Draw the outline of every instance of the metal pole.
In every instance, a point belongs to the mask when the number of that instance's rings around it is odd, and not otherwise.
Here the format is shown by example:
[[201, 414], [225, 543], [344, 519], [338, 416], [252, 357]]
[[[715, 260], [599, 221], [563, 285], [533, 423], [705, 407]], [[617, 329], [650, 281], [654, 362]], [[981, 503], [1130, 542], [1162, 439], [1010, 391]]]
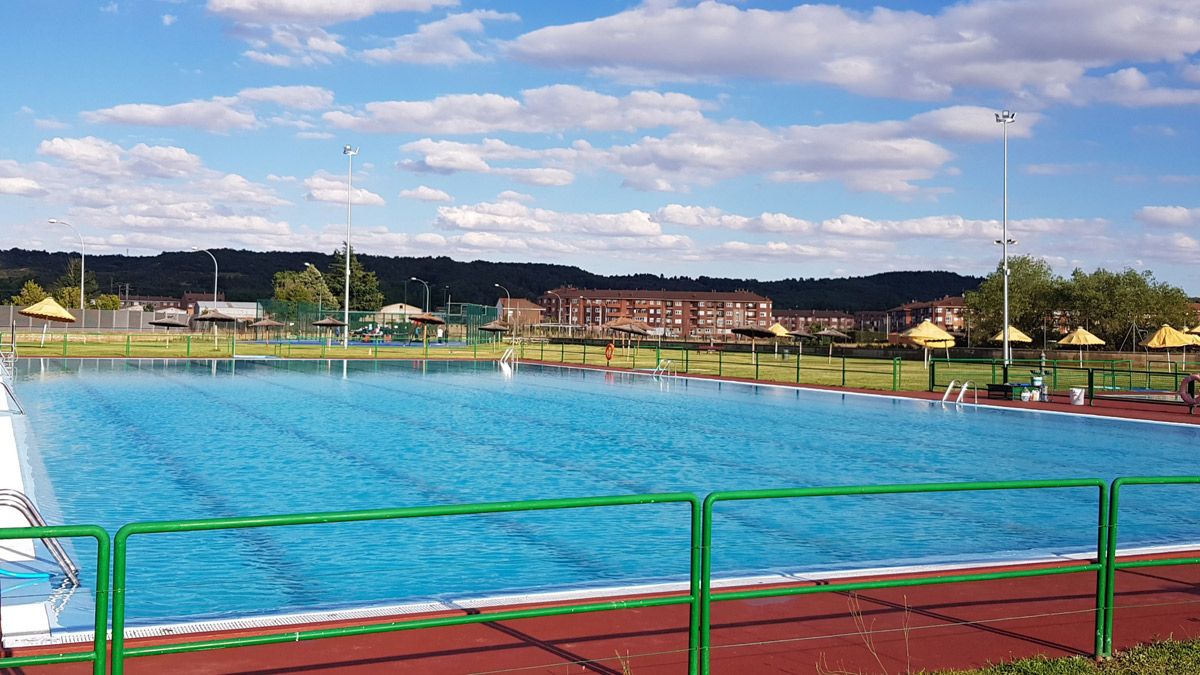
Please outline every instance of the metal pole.
[[214, 265], [214, 276], [213, 293], [214, 311], [217, 309], [215, 305], [217, 301], [218, 289], [218, 282], [219, 268], [216, 257], [209, 250], [196, 247], [192, 247], [192, 251], [201, 251], [207, 253], [213, 261]]
[[1007, 234], [1008, 208], [1008, 167], [1007, 126], [1015, 120], [1015, 113], [1005, 110], [995, 115], [995, 120], [1003, 126], [1003, 204], [1002, 233], [1001, 242], [1003, 254], [1003, 347], [1003, 361], [1006, 366], [1011, 364], [1011, 349], [1009, 335], [1010, 318], [1009, 313], [1009, 283], [1010, 271], [1008, 263], [1008, 252], [1009, 240]]
[[54, 219], [49, 219], [48, 223], [55, 224], [60, 224], [66, 226], [76, 235], [80, 242], [81, 256], [80, 283], [80, 303], [79, 307], [81, 311], [80, 324], [81, 330], [84, 326], [85, 316], [83, 312], [85, 308], [85, 290], [86, 268], [86, 244], [80, 232], [72, 225], [65, 221]]
[[[506, 302], [506, 318], [511, 319], [512, 313], [511, 300], [511, 296], [507, 288], [495, 282], [493, 286], [504, 290], [507, 299]], [[510, 335], [512, 338], [512, 343], [515, 344], [515, 326], [510, 322]]]
[[429, 284], [423, 280], [415, 277], [411, 277], [410, 280], [415, 281], [422, 283], [425, 288], [425, 297], [424, 312], [427, 313], [429, 312]]
[[358, 149], [352, 149], [350, 145], [345, 145], [342, 152], [348, 156], [347, 210], [346, 248], [345, 253], [344, 295], [343, 342], [343, 348], [347, 350], [350, 327], [349, 315], [350, 293], [351, 227], [352, 178], [353, 157], [358, 153]]

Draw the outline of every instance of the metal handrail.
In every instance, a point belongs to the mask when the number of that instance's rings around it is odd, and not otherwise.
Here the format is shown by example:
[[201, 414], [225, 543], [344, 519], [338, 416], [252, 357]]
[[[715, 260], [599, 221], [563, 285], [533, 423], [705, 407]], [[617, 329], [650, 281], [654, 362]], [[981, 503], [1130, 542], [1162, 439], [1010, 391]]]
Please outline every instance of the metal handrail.
[[[1109, 568], [1109, 485], [1100, 479], [1065, 479], [1010, 481], [845, 486], [712, 492], [705, 498], [702, 517], [701, 604], [701, 629], [699, 649], [702, 675], [709, 674], [711, 649], [711, 606], [713, 602], [886, 588], [909, 587], [1087, 572], [1097, 573], [1095, 641], [1095, 654], [1099, 657], [1104, 647], [1104, 614], [1101, 610], [1109, 584], [1106, 573]], [[713, 508], [716, 503], [727, 501], [804, 498], [842, 496], [1046, 489], [1089, 488], [1098, 490], [1097, 546], [1095, 562], [1059, 566], [977, 573], [968, 573], [875, 580], [714, 592], [712, 581], [713, 539]]]
[[974, 403], [978, 405], [978, 390], [973, 381], [967, 379], [961, 386], [956, 400], [956, 404], [960, 404], [963, 403], [966, 393], [970, 388], [974, 393]]
[[23, 415], [25, 412], [23, 407], [13, 391], [10, 383], [1, 379], [0, 380], [0, 388], [3, 388], [9, 400], [11, 400], [16, 407], [16, 412]]
[[[22, 514], [29, 526], [45, 528], [49, 526], [34, 504], [22, 491], [5, 488], [0, 490], [0, 507], [7, 507], [12, 508]], [[40, 539], [50, 552], [69, 581], [76, 586], [80, 585], [78, 574], [79, 568], [70, 557], [60, 543], [54, 538], [45, 537]]]
[[[127, 659], [138, 657], [371, 634], [425, 628], [495, 622], [523, 618], [545, 617], [614, 610], [686, 605], [689, 609], [689, 645], [698, 644], [700, 632], [700, 567], [701, 501], [692, 493], [644, 494], [481, 503], [264, 516], [128, 523], [118, 530], [113, 541], [111, 675], [123, 675]], [[387, 623], [292, 631], [181, 643], [127, 647], [125, 641], [127, 582], [129, 538], [154, 534], [423, 518], [480, 514], [616, 507], [668, 503], [685, 504], [690, 514], [688, 527], [690, 546], [686, 552], [689, 568], [687, 592], [636, 598], [418, 619], [392, 621]], [[691, 650], [688, 673], [699, 672], [699, 652]]]
[[953, 391], [955, 386], [959, 383], [956, 379], [950, 382], [945, 391], [942, 398], [942, 403], [947, 402]]

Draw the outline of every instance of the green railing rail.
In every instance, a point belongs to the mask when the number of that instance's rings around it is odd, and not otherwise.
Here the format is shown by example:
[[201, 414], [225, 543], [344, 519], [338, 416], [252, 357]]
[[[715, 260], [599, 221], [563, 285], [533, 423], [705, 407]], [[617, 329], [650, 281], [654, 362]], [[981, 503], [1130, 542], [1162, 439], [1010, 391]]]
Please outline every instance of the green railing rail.
[[[112, 674], [121, 675], [125, 672], [125, 662], [128, 658], [391, 632], [396, 631], [623, 609], [643, 608], [686, 604], [690, 606], [689, 637], [689, 674], [699, 670], [698, 651], [694, 648], [699, 639], [701, 502], [690, 492], [615, 496], [517, 501], [267, 516], [130, 523], [120, 528], [113, 539], [112, 630]], [[125, 599], [128, 564], [128, 542], [131, 537], [152, 534], [337, 523], [516, 512], [641, 505], [658, 503], [685, 503], [690, 505], [689, 594], [674, 595], [492, 612], [334, 628], [293, 631], [252, 636], [126, 648], [124, 636], [126, 617]]]
[[110, 537], [107, 531], [97, 525], [62, 525], [41, 527], [0, 528], [0, 540], [52, 538], [90, 538], [96, 540], [96, 575], [94, 584], [95, 602], [93, 647], [91, 651], [68, 651], [52, 654], [0, 658], [0, 669], [14, 669], [30, 666], [86, 662], [92, 662], [94, 675], [103, 675], [106, 671], [109, 586]]
[[1200, 557], [1178, 557], [1135, 560], [1122, 562], [1117, 559], [1117, 538], [1120, 492], [1126, 486], [1169, 485], [1193, 485], [1200, 484], [1200, 476], [1178, 476], [1176, 477], [1121, 477], [1112, 482], [1110, 498], [1107, 552], [1108, 567], [1104, 603], [1104, 643], [1097, 656], [1110, 656], [1112, 652], [1113, 630], [1115, 603], [1115, 570], [1151, 567], [1200, 564]]
[[[1096, 654], [1100, 654], [1104, 643], [1104, 614], [1101, 610], [1107, 586], [1106, 580], [1108, 547], [1108, 484], [1098, 479], [1074, 479], [1070, 480], [1042, 480], [913, 484], [828, 487], [713, 492], [705, 498], [703, 507], [701, 613], [701, 673], [709, 674], [711, 650], [711, 606], [713, 602], [834, 592], [846, 592], [873, 589], [920, 586], [962, 582], [983, 581], [1086, 572], [1095, 572], [1097, 576], [1095, 639]], [[1096, 562], [1043, 568], [919, 577], [734, 591], [713, 593], [711, 573], [713, 546], [714, 505], [723, 501], [804, 498], [840, 496], [1011, 490], [1055, 489], [1061, 488], [1090, 488], [1098, 490], [1098, 508]]]
[[[689, 492], [590, 497], [231, 518], [130, 523], [122, 527], [111, 541], [107, 531], [95, 525], [0, 528], [0, 540], [52, 537], [56, 538], [87, 537], [97, 541], [95, 590], [94, 637], [92, 650], [0, 658], [0, 669], [91, 661], [94, 675], [123, 674], [126, 660], [131, 658], [489, 622], [626, 609], [689, 605], [688, 673], [709, 673], [712, 648], [712, 602], [1009, 579], [1092, 572], [1097, 574], [1095, 641], [1096, 658], [1112, 655], [1116, 571], [1133, 568], [1200, 564], [1200, 556], [1118, 560], [1117, 540], [1120, 494], [1123, 487], [1150, 485], [1200, 485], [1200, 476], [1118, 478], [1110, 484], [1098, 479], [1038, 480], [845, 486], [714, 492], [702, 500]], [[355, 625], [323, 629], [297, 630], [249, 636], [134, 647], [125, 646], [126, 604], [129, 538], [139, 535], [449, 516], [656, 504], [685, 503], [689, 505], [688, 593]], [[1082, 488], [1097, 490], [1097, 543], [1094, 561], [1035, 568], [930, 576], [908, 575], [876, 580], [713, 592], [712, 575], [716, 517], [713, 510], [719, 502], [823, 497]], [[112, 602], [111, 669], [107, 660], [108, 599]], [[109, 585], [110, 553], [112, 580]]]

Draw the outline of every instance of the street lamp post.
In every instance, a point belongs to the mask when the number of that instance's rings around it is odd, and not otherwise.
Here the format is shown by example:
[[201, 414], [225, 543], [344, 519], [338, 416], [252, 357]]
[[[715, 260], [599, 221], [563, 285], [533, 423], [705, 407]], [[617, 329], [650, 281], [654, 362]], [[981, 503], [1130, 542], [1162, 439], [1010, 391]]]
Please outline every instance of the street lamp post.
[[494, 287], [499, 288], [505, 292], [507, 300], [505, 304], [506, 312], [506, 318], [510, 319], [509, 324], [510, 332], [510, 336], [512, 336], [512, 342], [515, 346], [515, 326], [511, 321], [512, 312], [511, 301], [511, 295], [506, 287], [503, 286], [498, 283], [494, 283]]
[[79, 238], [81, 250], [80, 289], [80, 293], [81, 329], [83, 326], [82, 322], [84, 318], [83, 311], [85, 307], [85, 278], [86, 248], [84, 240], [80, 232], [72, 225], [66, 221], [55, 219], [49, 219], [49, 224], [58, 224], [63, 225], [70, 229]]
[[429, 284], [425, 281], [416, 277], [411, 277], [410, 281], [415, 281], [421, 283], [425, 288], [425, 297], [424, 312], [427, 313], [429, 312], [430, 297]]
[[[556, 297], [558, 301], [558, 316], [559, 330], [561, 331], [563, 320], [563, 312], [564, 300], [558, 293], [552, 290], [548, 290], [547, 293]], [[570, 331], [568, 328], [568, 338], [570, 335]]]
[[343, 154], [348, 156], [347, 208], [347, 219], [345, 260], [344, 291], [343, 348], [347, 350], [350, 328], [349, 308], [350, 300], [350, 273], [351, 241], [351, 213], [352, 191], [352, 168], [354, 156], [358, 154], [359, 150], [347, 144], [343, 149]]
[[1007, 131], [1008, 125], [1015, 121], [1015, 113], [1007, 110], [995, 114], [995, 122], [1002, 124], [1003, 132], [1003, 205], [1002, 232], [1001, 243], [1002, 247], [1003, 289], [1003, 362], [1005, 366], [1011, 365], [1011, 351], [1009, 335], [1009, 282], [1010, 272], [1008, 262], [1008, 247], [1011, 241], [1007, 234], [1008, 208], [1008, 168]]
[[208, 254], [213, 261], [214, 265], [214, 275], [213, 294], [214, 310], [216, 310], [217, 295], [218, 289], [218, 272], [219, 270], [217, 260], [213, 254], [209, 250], [196, 247], [192, 247], [191, 251], [202, 251]]

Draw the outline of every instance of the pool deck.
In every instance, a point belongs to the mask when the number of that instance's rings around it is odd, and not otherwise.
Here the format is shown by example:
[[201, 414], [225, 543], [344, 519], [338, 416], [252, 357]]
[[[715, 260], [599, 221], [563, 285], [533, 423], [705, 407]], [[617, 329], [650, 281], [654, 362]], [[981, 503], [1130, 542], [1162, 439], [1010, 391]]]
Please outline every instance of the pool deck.
[[[712, 671], [716, 673], [888, 673], [978, 666], [1035, 655], [1091, 657], [1094, 638], [1095, 575], [1089, 572], [1063, 575], [867, 591], [856, 594], [832, 593], [716, 603], [713, 610]], [[279, 673], [595, 673], [620, 675], [626, 670], [637, 675], [687, 672], [687, 608], [679, 606], [582, 614], [132, 659], [126, 672], [182, 675], [228, 673], [263, 675]], [[1116, 649], [1168, 637], [1179, 639], [1200, 637], [1200, 565], [1118, 570], [1114, 642]], [[1062, 395], [1046, 403], [979, 398], [978, 405], [1182, 424], [1200, 424], [1200, 418], [1183, 406], [1119, 400], [1097, 400], [1093, 406], [1070, 406]], [[869, 395], [940, 401], [940, 393], [885, 391], [693, 376], [701, 378]], [[89, 664], [68, 664], [0, 670], [0, 674], [70, 674], [91, 672]], [[188, 636], [187, 640], [266, 633], [261, 629]], [[169, 643], [170, 637], [129, 640], [130, 646]], [[63, 648], [28, 648], [17, 654], [57, 653]], [[307, 624], [304, 629], [347, 624]]]
[[[1094, 637], [1095, 575], [1089, 572], [1064, 575], [858, 592], [856, 597], [841, 592], [714, 604], [712, 668], [713, 673], [888, 673], [978, 666], [1034, 655], [1091, 657]], [[127, 662], [127, 673], [171, 673], [177, 675], [308, 673], [593, 673], [621, 675], [624, 663], [634, 675], [687, 672], [687, 608], [679, 606], [563, 616], [132, 659]], [[1114, 645], [1118, 649], [1169, 636], [1180, 639], [1200, 636], [1200, 603], [1194, 590], [1200, 582], [1200, 566], [1182, 566], [1118, 571]], [[91, 672], [87, 663], [36, 667], [0, 673], [62, 675]], [[130, 640], [130, 645], [164, 644], [168, 638]], [[232, 636], [227, 633], [188, 636], [192, 639]], [[19, 654], [40, 653], [32, 648]]]

